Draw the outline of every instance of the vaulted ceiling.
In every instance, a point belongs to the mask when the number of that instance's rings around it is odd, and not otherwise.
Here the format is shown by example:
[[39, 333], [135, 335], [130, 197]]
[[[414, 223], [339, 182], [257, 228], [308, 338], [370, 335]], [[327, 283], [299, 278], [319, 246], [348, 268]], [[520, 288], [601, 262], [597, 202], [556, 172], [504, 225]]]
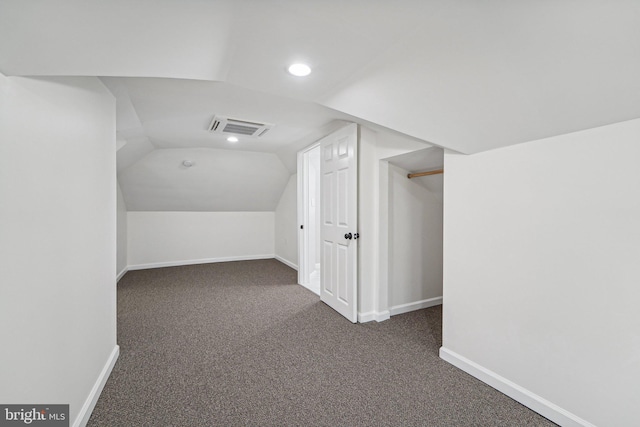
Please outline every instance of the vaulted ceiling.
[[[293, 148], [311, 142], [345, 121], [354, 121], [395, 132], [463, 153], [473, 153], [640, 117], [640, 3], [636, 0], [475, 1], [469, 0], [171, 0], [0, 0], [0, 72], [6, 75], [99, 75], [118, 99], [119, 168], [122, 174], [159, 149], [187, 150], [202, 149], [258, 152], [279, 158], [290, 173]], [[232, 146], [205, 131], [212, 114], [224, 114], [277, 124], [264, 140], [246, 140]], [[312, 66], [313, 73], [303, 80], [286, 74], [285, 67], [296, 60]], [[176, 162], [189, 153], [176, 153]]]

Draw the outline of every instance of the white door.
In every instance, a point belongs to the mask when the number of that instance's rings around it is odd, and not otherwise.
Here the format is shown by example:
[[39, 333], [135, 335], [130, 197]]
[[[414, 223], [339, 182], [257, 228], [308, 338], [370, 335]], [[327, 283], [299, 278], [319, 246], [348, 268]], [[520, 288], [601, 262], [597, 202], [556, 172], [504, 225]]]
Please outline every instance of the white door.
[[352, 124], [320, 140], [321, 152], [321, 208], [321, 300], [333, 308], [352, 322], [357, 322], [357, 248], [358, 244], [357, 221], [357, 124]]

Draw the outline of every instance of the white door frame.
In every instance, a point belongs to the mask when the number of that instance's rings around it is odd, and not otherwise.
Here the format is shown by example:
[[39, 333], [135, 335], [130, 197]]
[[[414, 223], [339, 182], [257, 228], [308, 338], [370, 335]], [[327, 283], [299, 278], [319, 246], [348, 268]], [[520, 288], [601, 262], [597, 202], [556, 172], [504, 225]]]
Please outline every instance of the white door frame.
[[309, 152], [321, 145], [319, 141], [299, 151], [297, 155], [297, 216], [298, 238], [298, 284], [303, 285], [310, 283], [310, 276], [311, 272], [308, 268], [308, 263], [309, 252], [308, 248], [309, 240], [309, 188], [309, 173], [308, 156]]

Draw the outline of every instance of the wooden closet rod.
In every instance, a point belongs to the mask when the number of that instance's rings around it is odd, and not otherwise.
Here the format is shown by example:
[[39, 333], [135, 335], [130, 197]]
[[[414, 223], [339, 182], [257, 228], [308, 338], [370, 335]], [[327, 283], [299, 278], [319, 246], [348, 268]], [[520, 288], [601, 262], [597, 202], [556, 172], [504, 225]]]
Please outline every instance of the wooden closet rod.
[[406, 176], [410, 179], [417, 177], [427, 176], [431, 175], [442, 174], [444, 173], [444, 169], [437, 169], [439, 170], [425, 171], [427, 172], [411, 173]]

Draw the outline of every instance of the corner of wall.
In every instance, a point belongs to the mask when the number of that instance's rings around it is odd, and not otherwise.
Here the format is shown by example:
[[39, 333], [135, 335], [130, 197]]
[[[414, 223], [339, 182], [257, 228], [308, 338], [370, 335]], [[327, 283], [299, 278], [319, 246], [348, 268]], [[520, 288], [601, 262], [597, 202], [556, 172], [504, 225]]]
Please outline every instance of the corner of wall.
[[293, 173], [290, 177], [274, 212], [274, 253], [276, 258], [293, 268], [298, 269], [298, 233], [297, 220], [298, 210], [297, 203], [298, 191], [297, 187], [298, 183], [298, 173]]

